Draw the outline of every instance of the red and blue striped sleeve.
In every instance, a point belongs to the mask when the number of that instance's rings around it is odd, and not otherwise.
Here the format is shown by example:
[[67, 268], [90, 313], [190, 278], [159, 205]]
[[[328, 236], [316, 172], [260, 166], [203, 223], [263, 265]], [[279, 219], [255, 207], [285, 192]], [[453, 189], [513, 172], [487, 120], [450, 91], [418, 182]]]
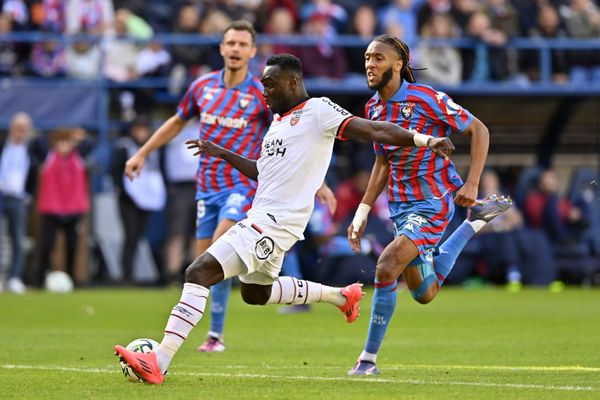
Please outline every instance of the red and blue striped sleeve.
[[473, 119], [473, 115], [469, 111], [457, 104], [445, 93], [440, 91], [436, 91], [432, 88], [424, 85], [411, 85], [409, 90], [417, 92], [416, 94], [430, 107], [427, 108], [435, 114], [428, 117], [439, 120], [456, 132], [464, 132]]

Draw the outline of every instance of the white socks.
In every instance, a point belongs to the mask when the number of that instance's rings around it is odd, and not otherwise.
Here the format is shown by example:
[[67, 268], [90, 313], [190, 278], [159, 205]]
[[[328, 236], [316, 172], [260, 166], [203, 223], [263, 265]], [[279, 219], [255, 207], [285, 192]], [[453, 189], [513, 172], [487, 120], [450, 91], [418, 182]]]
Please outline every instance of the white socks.
[[180, 300], [173, 308], [165, 329], [165, 335], [159, 347], [156, 352], [158, 363], [162, 373], [164, 374], [168, 367], [172, 359], [195, 325], [199, 322], [203, 315], [209, 293], [208, 289], [202, 286], [191, 283], [185, 283]]
[[464, 222], [468, 223], [473, 229], [475, 232], [476, 233], [481, 229], [488, 223], [482, 220], [477, 220], [471, 221], [467, 219]]
[[302, 280], [284, 276], [277, 279], [272, 286], [272, 292], [270, 297], [266, 304], [308, 304], [316, 302], [325, 302], [339, 306], [343, 306], [347, 300], [345, 296], [341, 294], [341, 289], [324, 285], [310, 281]]
[[375, 363], [376, 363], [377, 355], [378, 354], [369, 353], [363, 350], [359, 357], [359, 360], [368, 361]]

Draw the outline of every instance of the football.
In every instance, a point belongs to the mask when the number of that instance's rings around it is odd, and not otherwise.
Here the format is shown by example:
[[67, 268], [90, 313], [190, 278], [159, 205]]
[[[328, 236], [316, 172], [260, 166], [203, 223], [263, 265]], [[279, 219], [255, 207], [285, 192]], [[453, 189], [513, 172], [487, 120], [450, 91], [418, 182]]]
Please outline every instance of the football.
[[[138, 352], [149, 353], [156, 350], [160, 344], [153, 339], [145, 338], [141, 338], [133, 341], [126, 346], [127, 349], [134, 352]], [[120, 361], [121, 370], [126, 379], [133, 382], [142, 382], [142, 380], [124, 361]]]
[[68, 293], [72, 292], [74, 287], [73, 282], [71, 278], [66, 272], [62, 271], [52, 271], [46, 276], [45, 283], [45, 288], [48, 292], [57, 293]]

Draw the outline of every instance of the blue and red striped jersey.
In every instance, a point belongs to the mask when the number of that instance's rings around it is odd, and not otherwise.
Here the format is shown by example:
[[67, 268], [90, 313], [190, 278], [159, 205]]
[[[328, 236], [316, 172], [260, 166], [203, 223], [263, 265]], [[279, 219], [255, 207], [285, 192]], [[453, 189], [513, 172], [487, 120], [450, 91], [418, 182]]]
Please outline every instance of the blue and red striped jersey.
[[[195, 80], [189, 87], [178, 107], [177, 113], [184, 121], [197, 116], [200, 122], [199, 135], [200, 140], [208, 140], [247, 158], [256, 160], [259, 156], [263, 137], [271, 123], [272, 116], [263, 98], [263, 85], [249, 73], [246, 79], [240, 84], [231, 88], [226, 87], [223, 80], [224, 70], [218, 70], [205, 75]], [[242, 185], [252, 189], [256, 189], [256, 182], [250, 180], [223, 160], [210, 157], [200, 156], [196, 179], [199, 199], [215, 193]]]
[[[412, 129], [424, 134], [440, 137], [448, 137], [453, 131], [464, 132], [473, 119], [472, 114], [457, 104], [446, 94], [423, 84], [409, 83], [405, 81], [394, 95], [386, 102], [381, 99], [377, 93], [366, 103], [365, 114], [367, 119], [392, 122], [406, 129]], [[463, 183], [452, 161], [443, 159], [424, 147], [405, 147], [374, 143], [375, 153], [386, 157], [390, 165], [388, 196], [390, 202], [418, 201], [434, 197], [440, 197], [444, 194], [456, 191]]]

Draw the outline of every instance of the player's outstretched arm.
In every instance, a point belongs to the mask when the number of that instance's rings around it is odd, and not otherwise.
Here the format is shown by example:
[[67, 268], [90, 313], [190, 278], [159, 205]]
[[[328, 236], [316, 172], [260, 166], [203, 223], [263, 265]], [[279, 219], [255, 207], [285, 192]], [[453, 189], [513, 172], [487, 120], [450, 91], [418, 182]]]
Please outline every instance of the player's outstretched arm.
[[130, 158], [126, 161], [124, 173], [127, 177], [132, 180], [140, 175], [145, 159], [149, 154], [168, 142], [180, 133], [187, 121], [183, 120], [176, 114], [171, 117], [161, 125], [158, 129], [142, 147]]
[[373, 121], [361, 118], [353, 118], [346, 126], [343, 132], [344, 138], [351, 138], [369, 140], [381, 143], [398, 146], [421, 146], [430, 148], [435, 153], [445, 158], [452, 154], [455, 148], [449, 138], [436, 138], [426, 135], [409, 131], [397, 125], [391, 123], [380, 121]]
[[389, 162], [385, 156], [378, 155], [373, 166], [366, 191], [356, 212], [352, 222], [347, 230], [348, 240], [353, 251], [360, 254], [361, 248], [361, 239], [367, 224], [367, 217], [373, 205], [386, 186], [388, 180], [389, 170]]
[[204, 141], [196, 139], [189, 139], [185, 141], [185, 143], [188, 149], [197, 149], [194, 155], [204, 154], [225, 160], [228, 163], [243, 174], [249, 178], [256, 181], [258, 177], [258, 171], [256, 161], [241, 156], [209, 141]]
[[471, 137], [471, 148], [470, 146], [471, 161], [467, 178], [464, 185], [457, 191], [455, 198], [455, 203], [460, 206], [466, 207], [470, 207], [474, 205], [477, 198], [479, 181], [486, 161], [489, 147], [489, 132], [487, 127], [478, 119], [474, 117], [464, 133]]

